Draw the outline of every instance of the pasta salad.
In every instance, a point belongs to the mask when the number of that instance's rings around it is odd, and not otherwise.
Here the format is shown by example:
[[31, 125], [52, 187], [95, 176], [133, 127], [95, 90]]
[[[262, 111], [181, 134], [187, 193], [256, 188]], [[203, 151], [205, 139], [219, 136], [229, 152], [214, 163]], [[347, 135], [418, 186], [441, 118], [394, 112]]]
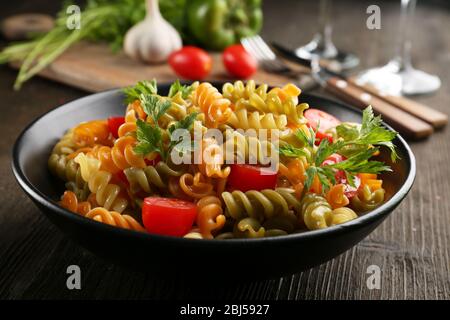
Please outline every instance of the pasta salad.
[[284, 235], [329, 227], [355, 219], [361, 214], [384, 203], [385, 193], [379, 174], [392, 169], [377, 158], [381, 147], [390, 149], [392, 161], [396, 161], [397, 155], [392, 141], [398, 134], [383, 127], [379, 116], [374, 116], [371, 106], [364, 109], [362, 123], [343, 122], [331, 115], [299, 101], [301, 90], [293, 84], [271, 88], [267, 84], [256, 85], [254, 81], [227, 83], [219, 90], [207, 82], [182, 85], [178, 80], [172, 84], [167, 95], [159, 95], [157, 83], [153, 80], [140, 82], [124, 90], [126, 108], [123, 115], [81, 123], [67, 131], [54, 147], [48, 161], [49, 170], [57, 177], [65, 181], [66, 190], [59, 201], [60, 206], [92, 220], [117, 227], [156, 234], [199, 239], [257, 238]]

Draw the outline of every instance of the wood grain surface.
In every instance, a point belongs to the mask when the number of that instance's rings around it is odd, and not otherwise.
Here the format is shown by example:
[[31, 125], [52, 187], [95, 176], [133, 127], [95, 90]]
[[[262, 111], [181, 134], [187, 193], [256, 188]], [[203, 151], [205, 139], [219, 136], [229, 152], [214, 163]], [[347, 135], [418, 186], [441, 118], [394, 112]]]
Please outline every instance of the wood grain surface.
[[[438, 131], [428, 140], [410, 143], [417, 159], [417, 179], [410, 194], [382, 225], [361, 243], [335, 259], [308, 271], [276, 280], [242, 283], [231, 283], [225, 286], [201, 286], [184, 284], [175, 278], [171, 280], [154, 279], [151, 274], [134, 272], [103, 261], [72, 242], [46, 219], [19, 188], [12, 175], [10, 167], [12, 145], [22, 128], [39, 115], [65, 102], [83, 96], [85, 92], [43, 79], [33, 79], [18, 93], [11, 89], [16, 72], [6, 67], [0, 67], [0, 135], [0, 274], [0, 298], [12, 299], [23, 298], [49, 299], [54, 298], [172, 299], [189, 298], [223, 299], [450, 299], [450, 199], [450, 132], [448, 127]], [[384, 63], [392, 56], [395, 42], [400, 1], [379, 2], [382, 10], [382, 29], [376, 32], [365, 29], [366, 9], [370, 1], [349, 1], [335, 1], [335, 41], [337, 45], [355, 53], [362, 58], [364, 68]], [[424, 4], [419, 0], [416, 17], [418, 21], [414, 28], [413, 61], [417, 67], [440, 76], [443, 86], [437, 94], [413, 99], [449, 114], [450, 88], [450, 33], [450, 12], [446, 9]], [[265, 22], [263, 36], [269, 40], [276, 40], [292, 47], [309, 41], [315, 30], [317, 13], [316, 3], [312, 1], [269, 1], [265, 2]], [[54, 13], [59, 6], [59, 1], [39, 0], [35, 1], [16, 1], [12, 4], [1, 3], [0, 17], [30, 11]], [[72, 264], [80, 265], [82, 273], [82, 289], [70, 291], [66, 287], [66, 267]], [[369, 290], [366, 285], [367, 269], [372, 264], [381, 268], [381, 289]], [[255, 258], [255, 263], [263, 269], [263, 259]]]

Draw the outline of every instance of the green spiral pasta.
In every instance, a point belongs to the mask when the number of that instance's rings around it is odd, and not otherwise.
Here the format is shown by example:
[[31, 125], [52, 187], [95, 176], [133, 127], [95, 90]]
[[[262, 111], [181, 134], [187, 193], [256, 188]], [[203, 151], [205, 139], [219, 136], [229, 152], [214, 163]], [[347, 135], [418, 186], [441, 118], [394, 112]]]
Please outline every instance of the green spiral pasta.
[[299, 208], [299, 203], [293, 195], [294, 191], [291, 192], [284, 188], [273, 189], [267, 189], [260, 191], [251, 190], [246, 192], [239, 191], [227, 192], [223, 192], [221, 196], [225, 204], [225, 214], [236, 220], [240, 220], [246, 217], [250, 217], [262, 222], [271, 218], [277, 215], [288, 216], [292, 213], [291, 208], [295, 210]]
[[304, 197], [301, 203], [301, 214], [306, 227], [310, 230], [325, 228], [329, 225], [327, 221], [331, 218], [332, 213], [332, 209], [330, 205], [325, 198], [319, 195], [312, 193], [307, 193]]
[[169, 167], [166, 163], [161, 161], [154, 166], [148, 166], [142, 169], [142, 168], [131, 167], [124, 170], [125, 175], [130, 184], [130, 189], [133, 194], [141, 190], [142, 190], [149, 194], [152, 194], [156, 192], [155, 188], [160, 190], [167, 188], [167, 181], [169, 176], [176, 177], [180, 176], [185, 172], [181, 171], [177, 171]]
[[77, 198], [81, 200], [85, 200], [89, 194], [88, 184], [82, 179], [81, 172], [78, 164], [72, 159], [67, 160], [67, 156], [62, 154], [53, 153], [49, 158], [48, 162], [48, 166], [51, 173], [66, 182], [65, 186], [68, 190], [72, 191], [76, 194]]
[[63, 136], [56, 144], [53, 148], [51, 154], [63, 155], [67, 155], [72, 153], [78, 149], [78, 147], [74, 141], [73, 140], [73, 129], [69, 129]]
[[360, 191], [353, 197], [351, 201], [352, 205], [356, 210], [360, 212], [372, 210], [379, 206], [384, 202], [385, 194], [385, 190], [382, 188], [372, 191], [368, 185], [364, 185]]
[[358, 217], [354, 210], [350, 208], [346, 207], [342, 207], [333, 210], [331, 218], [328, 224], [330, 226], [341, 224], [354, 219]]

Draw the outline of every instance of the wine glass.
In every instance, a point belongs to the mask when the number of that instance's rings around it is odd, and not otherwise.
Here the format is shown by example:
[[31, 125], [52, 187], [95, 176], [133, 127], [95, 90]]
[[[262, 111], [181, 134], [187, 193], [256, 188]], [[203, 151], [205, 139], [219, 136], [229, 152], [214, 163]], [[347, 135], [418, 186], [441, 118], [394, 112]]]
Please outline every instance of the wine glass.
[[357, 77], [358, 84], [369, 84], [384, 92], [396, 95], [404, 94], [407, 95], [430, 93], [439, 89], [441, 82], [437, 76], [426, 73], [413, 67], [411, 61], [411, 30], [413, 26], [413, 19], [417, 0], [401, 0], [401, 10], [399, 32], [399, 43], [396, 56], [384, 66], [367, 70], [361, 73]]
[[300, 47], [295, 50], [296, 55], [302, 58], [309, 60], [315, 58], [328, 60], [330, 68], [340, 70], [349, 69], [355, 67], [359, 64], [359, 60], [355, 55], [338, 50], [332, 41], [332, 28], [331, 21], [332, 0], [320, 0], [319, 7], [319, 31], [308, 44]]

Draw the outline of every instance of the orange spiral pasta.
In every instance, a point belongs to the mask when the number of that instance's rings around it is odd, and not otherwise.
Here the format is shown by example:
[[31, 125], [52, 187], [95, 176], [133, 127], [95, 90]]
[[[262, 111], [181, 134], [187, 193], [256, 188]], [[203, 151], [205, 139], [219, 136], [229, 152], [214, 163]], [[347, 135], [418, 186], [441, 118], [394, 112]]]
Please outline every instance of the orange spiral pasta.
[[369, 187], [371, 191], [375, 191], [382, 188], [382, 182], [384, 182], [380, 179], [377, 179], [377, 175], [375, 174], [361, 173], [358, 175], [361, 181], [361, 185], [362, 187], [366, 185], [369, 186]]
[[91, 203], [87, 201], [81, 202], [79, 202], [74, 192], [67, 190], [66, 190], [61, 198], [61, 201], [59, 202], [60, 206], [70, 211], [83, 215], [83, 216], [87, 214], [91, 209]]
[[221, 93], [214, 87], [209, 83], [206, 82], [199, 85], [194, 91], [191, 99], [193, 104], [198, 106], [202, 112], [206, 113], [206, 119], [205, 119], [207, 127], [217, 128], [220, 124], [224, 124], [228, 120], [232, 114], [231, 101], [223, 97]]
[[138, 231], [145, 231], [145, 229], [132, 217], [130, 215], [124, 214], [123, 215], [117, 212], [113, 211], [109, 211], [104, 208], [99, 207], [91, 210], [85, 215], [87, 218], [113, 226], [116, 226], [121, 228], [133, 230]]
[[215, 196], [207, 196], [200, 199], [197, 203], [198, 212], [197, 217], [197, 225], [199, 228], [200, 232], [205, 239], [211, 239], [214, 237], [212, 232], [216, 231], [216, 232], [223, 228], [226, 218], [223, 214], [222, 204], [219, 198]]
[[139, 119], [144, 120], [148, 117], [147, 116], [141, 105], [140, 101], [138, 100], [137, 100], [132, 103], [128, 104], [125, 114], [125, 121], [128, 122], [136, 122], [138, 118]]
[[292, 186], [295, 191], [296, 197], [300, 197], [303, 191], [306, 176], [305, 171], [306, 173], [307, 166], [306, 162], [299, 158], [290, 161], [285, 165], [281, 163], [279, 165], [279, 170], [280, 174], [286, 178]]
[[133, 149], [136, 144], [136, 139], [131, 136], [123, 136], [115, 141], [115, 143], [111, 151], [112, 159], [114, 163], [119, 169], [123, 170], [130, 167], [145, 168], [146, 166], [144, 159], [141, 155], [136, 154]]
[[225, 179], [230, 173], [230, 168], [228, 167], [222, 169], [222, 165], [224, 164], [223, 151], [221, 147], [217, 143], [215, 139], [211, 138], [207, 138], [202, 140], [201, 147], [200, 162], [198, 166], [199, 169], [202, 174], [208, 177]]
[[199, 172], [198, 172], [193, 175], [189, 173], [186, 173], [181, 176], [179, 180], [179, 184], [183, 192], [188, 196], [195, 199], [199, 199], [209, 195], [214, 195], [214, 187], [210, 180], [206, 178]]
[[107, 146], [96, 145], [86, 154], [90, 156], [91, 156], [99, 160], [100, 160], [101, 165], [100, 166], [100, 170], [103, 170], [114, 174], [120, 171], [120, 170], [115, 164], [113, 160], [111, 152], [111, 148]]
[[344, 191], [345, 193], [346, 186], [343, 184], [339, 184], [331, 187], [328, 191], [325, 196], [326, 199], [333, 209], [335, 209], [347, 206], [349, 204], [349, 200], [345, 194]]
[[90, 147], [96, 144], [111, 145], [112, 139], [107, 122], [106, 120], [95, 120], [79, 124], [73, 131], [73, 138], [74, 142], [80, 146], [85, 146]]

